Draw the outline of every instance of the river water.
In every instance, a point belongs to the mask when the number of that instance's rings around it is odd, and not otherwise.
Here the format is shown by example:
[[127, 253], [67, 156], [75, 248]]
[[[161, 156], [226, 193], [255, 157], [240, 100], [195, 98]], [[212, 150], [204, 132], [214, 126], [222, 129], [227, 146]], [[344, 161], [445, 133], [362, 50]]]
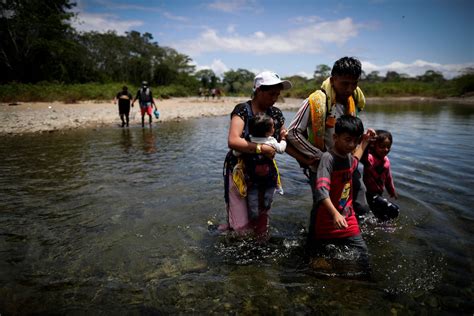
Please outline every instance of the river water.
[[[308, 268], [303, 249], [311, 205], [310, 189], [296, 162], [286, 154], [277, 156], [286, 195], [275, 197], [271, 220], [271, 239], [267, 245], [212, 235], [208, 230], [208, 222], [219, 223], [225, 220], [223, 193], [222, 164], [225, 153], [229, 117], [204, 118], [158, 124], [152, 129], [108, 127], [38, 135], [2, 137], [0, 147], [0, 315], [43, 314], [314, 314], [472, 314], [474, 310], [473, 296], [474, 148], [474, 107], [448, 104], [399, 104], [395, 105], [369, 105], [362, 118], [368, 127], [389, 129], [395, 138], [390, 156], [402, 214], [396, 221], [388, 223], [369, 221], [363, 225], [363, 235], [368, 245], [373, 272], [371, 279], [359, 278], [344, 268], [321, 272]], [[289, 123], [295, 112], [284, 112]]]

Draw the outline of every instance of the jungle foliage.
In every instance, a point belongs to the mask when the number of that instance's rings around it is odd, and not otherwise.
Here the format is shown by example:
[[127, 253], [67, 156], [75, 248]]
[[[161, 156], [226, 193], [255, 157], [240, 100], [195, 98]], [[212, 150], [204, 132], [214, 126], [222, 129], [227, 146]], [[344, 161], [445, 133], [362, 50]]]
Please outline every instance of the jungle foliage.
[[[249, 96], [252, 92], [252, 81], [255, 74], [245, 69], [229, 70], [219, 77], [210, 69], [196, 70], [190, 57], [169, 47], [160, 46], [153, 38], [152, 34], [132, 31], [119, 35], [111, 31], [106, 33], [90, 32], [79, 32], [70, 25], [75, 16], [72, 10], [76, 4], [70, 0], [9, 0], [0, 2], [0, 102], [31, 101], [48, 101], [59, 100], [69, 102], [75, 102], [81, 100], [109, 100], [125, 85], [129, 86], [130, 91], [135, 91], [143, 80], [149, 81], [156, 97], [185, 96], [196, 95], [200, 89], [210, 89], [218, 87], [224, 94]], [[464, 75], [447, 81], [440, 73], [430, 70], [423, 75], [415, 78], [389, 71], [383, 78], [375, 71], [361, 78], [360, 84], [367, 96], [403, 96], [416, 95], [441, 97], [465, 95], [474, 92], [474, 71], [467, 68]], [[316, 65], [313, 78], [294, 76], [286, 78], [292, 81], [294, 88], [284, 92], [282, 96], [304, 98], [320, 86], [321, 82], [329, 76], [331, 68], [325, 64]]]

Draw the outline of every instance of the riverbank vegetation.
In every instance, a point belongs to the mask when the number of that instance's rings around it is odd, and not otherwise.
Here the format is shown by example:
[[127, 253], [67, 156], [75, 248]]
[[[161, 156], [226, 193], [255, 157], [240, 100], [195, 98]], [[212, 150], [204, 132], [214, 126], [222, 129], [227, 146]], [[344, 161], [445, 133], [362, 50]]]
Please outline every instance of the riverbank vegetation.
[[[205, 96], [211, 89], [218, 88], [224, 95], [247, 96], [252, 93], [252, 81], [255, 74], [245, 69], [229, 70], [219, 77], [210, 69], [197, 70], [191, 58], [170, 47], [161, 46], [153, 40], [152, 34], [133, 31], [120, 35], [115, 33], [79, 32], [70, 25], [74, 15], [71, 10], [75, 5], [69, 0], [14, 0], [0, 2], [0, 74], [0, 102], [55, 101], [60, 101], [72, 103], [83, 100], [110, 100], [126, 84], [133, 95], [142, 80], [148, 81], [156, 97], [161, 98], [189, 96], [197, 96], [200, 90]], [[363, 74], [360, 84], [367, 96], [418, 96], [444, 98], [462, 96], [472, 94], [474, 90], [474, 69], [466, 69], [459, 77], [448, 80], [440, 73], [430, 70], [423, 75], [415, 78], [389, 71], [385, 76], [380, 76], [378, 72]], [[289, 97], [303, 98], [319, 87], [321, 82], [329, 76], [331, 68], [326, 65], [317, 65], [313, 78], [294, 76], [286, 78], [292, 81], [294, 88], [285, 92], [284, 96]]]

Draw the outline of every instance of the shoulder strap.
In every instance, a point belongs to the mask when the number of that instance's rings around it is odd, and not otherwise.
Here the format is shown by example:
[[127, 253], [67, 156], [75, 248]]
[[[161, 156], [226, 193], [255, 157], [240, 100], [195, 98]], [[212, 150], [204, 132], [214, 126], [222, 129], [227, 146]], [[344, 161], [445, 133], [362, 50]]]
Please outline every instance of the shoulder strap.
[[244, 138], [247, 139], [249, 138], [249, 124], [250, 120], [253, 116], [253, 113], [251, 107], [251, 103], [249, 102], [247, 102], [245, 103], [247, 111], [248, 114], [245, 122], [244, 123]]
[[359, 87], [357, 87], [353, 94], [353, 97], [354, 99], [357, 112], [359, 112], [363, 110], [366, 104], [365, 97], [362, 91]]
[[310, 95], [308, 99], [309, 99], [310, 112], [311, 121], [311, 125], [308, 131], [309, 141], [316, 147], [321, 150], [324, 150], [324, 142], [325, 126], [326, 116], [328, 112], [328, 99], [326, 94], [324, 90], [317, 90]]

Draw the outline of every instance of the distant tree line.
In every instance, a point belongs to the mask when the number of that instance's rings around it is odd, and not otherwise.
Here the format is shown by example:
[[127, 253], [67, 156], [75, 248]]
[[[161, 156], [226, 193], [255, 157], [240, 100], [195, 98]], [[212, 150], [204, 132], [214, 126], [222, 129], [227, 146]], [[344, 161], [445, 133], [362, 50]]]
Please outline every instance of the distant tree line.
[[[72, 85], [95, 84], [92, 88], [98, 92], [97, 84], [117, 88], [122, 84], [128, 84], [135, 88], [145, 79], [158, 89], [161, 96], [174, 96], [195, 95], [200, 88], [212, 89], [218, 87], [227, 95], [250, 95], [255, 74], [245, 69], [229, 70], [219, 77], [210, 69], [196, 70], [190, 57], [171, 48], [161, 46], [153, 40], [152, 34], [132, 31], [119, 35], [112, 31], [105, 33], [91, 32], [79, 33], [70, 24], [75, 15], [71, 12], [76, 4], [68, 0], [0, 0], [0, 92], [0, 100], [10, 100], [12, 95], [20, 91], [32, 98], [38, 97], [39, 92], [30, 93], [34, 86], [45, 86], [55, 93], [60, 93], [58, 87], [67, 85], [71, 90], [75, 90], [73, 99], [90, 98], [95, 95], [81, 95], [80, 89], [72, 88]], [[467, 94], [474, 91], [474, 69], [466, 69], [464, 74], [452, 80], [446, 80], [441, 73], [431, 70], [416, 78], [390, 71], [383, 77], [376, 71], [363, 75], [360, 83], [367, 95], [423, 95], [446, 96]], [[293, 82], [294, 88], [285, 92], [284, 96], [299, 97], [303, 98], [319, 87], [321, 82], [330, 75], [331, 67], [322, 64], [316, 66], [313, 77], [309, 79], [299, 76], [293, 76], [286, 78]], [[98, 93], [95, 97], [101, 98], [105, 96]]]

